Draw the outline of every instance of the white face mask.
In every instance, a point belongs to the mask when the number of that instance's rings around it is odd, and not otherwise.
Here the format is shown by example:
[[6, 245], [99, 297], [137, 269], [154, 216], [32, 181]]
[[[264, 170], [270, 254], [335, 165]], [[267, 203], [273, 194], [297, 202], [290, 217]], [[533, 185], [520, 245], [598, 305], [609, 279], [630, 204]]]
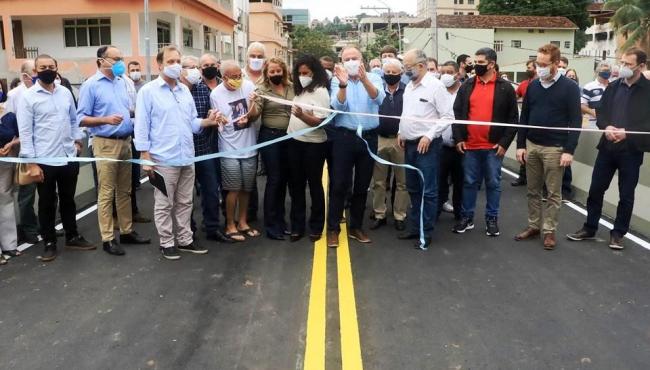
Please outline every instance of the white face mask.
[[634, 71], [630, 68], [626, 66], [621, 66], [619, 70], [619, 78], [629, 79], [630, 78], [634, 75]]
[[441, 78], [441, 74], [438, 72], [432, 72], [432, 74], [436, 79], [440, 79]]
[[371, 70], [371, 72], [376, 74], [380, 76], [382, 75], [382, 69], [378, 67], [373, 67]]
[[558, 67], [558, 72], [559, 72], [561, 76], [565, 76], [567, 71], [566, 69], [560, 67], [559, 69]]
[[539, 67], [539, 66], [536, 68], [538, 77], [542, 80], [547, 80], [550, 75], [550, 67]]
[[360, 61], [358, 60], [348, 60], [343, 63], [344, 67], [346, 70], [349, 76], [357, 76], [359, 73]]
[[442, 74], [440, 77], [441, 82], [448, 88], [454, 85], [456, 81], [454, 76], [450, 74]]
[[311, 84], [312, 82], [312, 77], [306, 76], [299, 76], [299, 80], [301, 84], [302, 87], [305, 88]]
[[186, 78], [188, 82], [189, 82], [193, 85], [197, 84], [201, 79], [201, 75], [200, 71], [197, 68], [187, 69], [187, 74]]
[[165, 66], [163, 70], [163, 74], [169, 78], [173, 79], [177, 79], [180, 78], [181, 74], [182, 68], [180, 64], [177, 63], [175, 64]]
[[140, 80], [141, 78], [141, 72], [135, 71], [129, 73], [129, 77], [134, 81], [136, 82]]
[[264, 59], [254, 58], [249, 58], [249, 68], [254, 71], [261, 71], [264, 65]]
[[331, 72], [328, 68], [326, 71], [329, 81], [330, 80], [331, 80], [333, 76], [332, 70]]

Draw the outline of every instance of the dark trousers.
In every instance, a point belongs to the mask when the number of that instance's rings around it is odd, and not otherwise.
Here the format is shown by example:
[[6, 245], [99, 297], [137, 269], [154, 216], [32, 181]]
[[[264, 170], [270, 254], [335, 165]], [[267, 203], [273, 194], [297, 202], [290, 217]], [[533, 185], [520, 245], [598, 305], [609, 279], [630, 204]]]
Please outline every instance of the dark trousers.
[[572, 170], [570, 166], [565, 168], [562, 180], [562, 192], [563, 198], [566, 197], [571, 197], [572, 193], [573, 193], [572, 186]]
[[634, 204], [635, 191], [639, 178], [640, 168], [643, 162], [644, 153], [628, 151], [615, 152], [604, 149], [600, 149], [597, 156], [592, 174], [592, 178], [587, 201], [588, 216], [584, 226], [587, 231], [593, 232], [597, 231], [599, 222], [602, 212], [604, 194], [609, 187], [615, 173], [618, 169], [619, 200], [613, 229], [611, 233], [621, 237], [628, 232]]
[[218, 231], [219, 227], [219, 205], [220, 175], [218, 159], [210, 159], [201, 161], [195, 163], [195, 174], [200, 190], [201, 205], [203, 224], [207, 234], [212, 234]]
[[311, 205], [309, 224], [310, 234], [322, 234], [325, 220], [325, 206], [324, 191], [322, 183], [323, 169], [328, 143], [309, 143], [291, 139], [288, 143], [288, 152], [291, 159], [289, 163], [289, 188], [291, 199], [291, 234], [305, 234], [306, 206], [305, 186], [309, 186]]
[[463, 156], [453, 147], [444, 145], [441, 147], [440, 158], [438, 208], [438, 216], [440, 213], [443, 205], [449, 198], [449, 180], [451, 179], [452, 188], [453, 188], [452, 202], [454, 209], [454, 215], [456, 219], [460, 219], [461, 215], [463, 180]]
[[[331, 188], [330, 193], [328, 220], [328, 231], [340, 231], [340, 222], [345, 205], [346, 196], [352, 184], [352, 191], [349, 226], [352, 229], [361, 229], [369, 188], [374, 166], [374, 162], [368, 153], [365, 142], [356, 136], [355, 131], [339, 128], [334, 135], [332, 143], [332, 167], [330, 183]], [[373, 130], [363, 132], [363, 138], [367, 141], [371, 151], [376, 154], [378, 143], [377, 133]]]
[[424, 176], [424, 184], [418, 173], [414, 170], [406, 170], [406, 180], [407, 190], [410, 196], [411, 204], [408, 215], [410, 231], [412, 233], [419, 233], [420, 227], [420, 209], [424, 198], [422, 221], [422, 226], [426, 238], [430, 238], [437, 218], [438, 196], [438, 176], [440, 152], [442, 140], [438, 138], [432, 141], [427, 152], [423, 154], [417, 153], [418, 140], [410, 140], [405, 142], [405, 163], [415, 167], [422, 171]]
[[[265, 231], [269, 234], [277, 236], [282, 236], [287, 227], [285, 219], [285, 202], [287, 189], [289, 178], [289, 167], [290, 157], [297, 161], [299, 158], [289, 156], [288, 149], [288, 142], [285, 140], [260, 149], [261, 158], [266, 171], [267, 179], [265, 187], [263, 205]], [[259, 142], [266, 142], [286, 135], [286, 130], [271, 129], [263, 126], [260, 130], [259, 137]]]
[[35, 184], [30, 184], [26, 185], [22, 185], [18, 187], [18, 201], [20, 217], [20, 223], [19, 228], [20, 232], [23, 236], [32, 235], [38, 235], [39, 231], [39, 226], [38, 219], [34, 210], [35, 196], [37, 185]]
[[[137, 204], [137, 198], [136, 191], [140, 186], [140, 170], [141, 166], [138, 164], [132, 163], [132, 176], [131, 197], [131, 201], [132, 215], [135, 216], [139, 211]], [[132, 144], [132, 159], [140, 159], [140, 152], [137, 151], [134, 144], [132, 139], [131, 146]]]
[[56, 242], [55, 222], [56, 218], [57, 198], [57, 190], [58, 192], [58, 200], [62, 224], [66, 235], [67, 240], [78, 235], [76, 221], [76, 205], [74, 200], [79, 170], [79, 163], [74, 162], [63, 166], [55, 166], [41, 165], [44, 175], [44, 182], [37, 184], [39, 197], [38, 206], [38, 214], [41, 230], [41, 235], [45, 243]]

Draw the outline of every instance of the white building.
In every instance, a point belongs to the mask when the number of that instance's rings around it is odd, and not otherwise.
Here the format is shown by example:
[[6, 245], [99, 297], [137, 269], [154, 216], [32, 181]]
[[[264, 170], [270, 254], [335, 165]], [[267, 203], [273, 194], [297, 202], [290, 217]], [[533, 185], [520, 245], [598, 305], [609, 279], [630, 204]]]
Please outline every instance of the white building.
[[[436, 14], [457, 15], [478, 15], [479, 13], [478, 8], [479, 0], [436, 0]], [[432, 0], [417, 0], [417, 17], [430, 17], [432, 14], [431, 10], [433, 5]]]
[[609, 23], [610, 18], [614, 15], [614, 11], [602, 9], [604, 4], [602, 1], [588, 5], [589, 16], [593, 25], [586, 29], [587, 41], [586, 46], [578, 53], [581, 55], [595, 57], [602, 59], [613, 58], [616, 56], [617, 46], [618, 46], [616, 34]]
[[358, 25], [359, 33], [359, 43], [361, 48], [363, 49], [372, 43], [376, 36], [377, 32], [385, 31], [390, 27], [394, 32], [398, 32], [400, 38], [403, 38], [403, 29], [409, 25], [418, 23], [423, 21], [426, 18], [418, 17], [365, 17], [360, 20]]

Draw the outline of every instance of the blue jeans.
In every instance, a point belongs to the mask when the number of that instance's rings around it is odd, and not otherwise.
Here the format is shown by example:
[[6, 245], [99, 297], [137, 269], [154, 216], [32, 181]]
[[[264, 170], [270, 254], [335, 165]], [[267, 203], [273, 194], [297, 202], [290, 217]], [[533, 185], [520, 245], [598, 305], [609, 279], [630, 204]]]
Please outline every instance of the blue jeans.
[[442, 139], [438, 138], [432, 141], [427, 152], [423, 154], [417, 152], [418, 140], [405, 141], [405, 163], [418, 168], [424, 174], [424, 188], [419, 173], [413, 170], [406, 170], [406, 182], [407, 190], [410, 196], [411, 204], [408, 214], [410, 233], [419, 233], [420, 227], [420, 210], [424, 191], [423, 224], [423, 228], [426, 238], [430, 238], [437, 218], [438, 198], [438, 177], [440, 154]]
[[203, 223], [207, 234], [215, 233], [219, 228], [219, 201], [220, 179], [219, 164], [218, 159], [211, 159], [202, 161], [195, 162], [195, 169], [196, 179], [199, 185], [200, 189], [201, 204], [203, 219]]
[[483, 180], [485, 180], [486, 196], [486, 208], [485, 215], [486, 219], [494, 219], [498, 217], [501, 191], [500, 185], [501, 179], [501, 170], [503, 158], [496, 155], [496, 150], [492, 149], [485, 149], [483, 150], [469, 150], [465, 151], [463, 163], [464, 171], [463, 199], [461, 216], [465, 218], [473, 219], [476, 206], [477, 195]]

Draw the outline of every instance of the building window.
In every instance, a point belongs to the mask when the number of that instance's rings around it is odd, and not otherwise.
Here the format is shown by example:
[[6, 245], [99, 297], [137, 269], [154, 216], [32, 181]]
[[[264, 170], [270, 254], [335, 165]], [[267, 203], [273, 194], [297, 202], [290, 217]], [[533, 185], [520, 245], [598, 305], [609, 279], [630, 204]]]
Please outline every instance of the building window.
[[539, 28], [538, 33], [545, 33], [545, 30], [544, 29], [540, 29]]
[[475, 1], [474, 3], [474, 0], [468, 0], [467, 4], [470, 5], [474, 5]]
[[499, 41], [495, 40], [494, 43], [494, 50], [497, 52], [502, 52], [503, 50], [503, 41]]
[[474, 15], [474, 12], [468, 12], [467, 15]]
[[571, 42], [569, 41], [565, 41], [564, 46], [566, 49], [570, 49], [571, 47]]
[[64, 31], [65, 47], [77, 47], [98, 46], [111, 44], [111, 29], [110, 18], [92, 18], [88, 19], [64, 19]]
[[184, 28], [183, 31], [183, 46], [192, 48], [193, 46], [193, 30]]
[[511, 43], [511, 47], [516, 48], [521, 48], [521, 40], [512, 40]]
[[534, 29], [528, 29], [528, 33], [534, 33]]
[[171, 27], [169, 23], [161, 21], [157, 21], [157, 37], [158, 49], [162, 49], [162, 48], [171, 44]]
[[558, 47], [558, 49], [561, 45], [560, 41], [550, 41], [550, 44], [552, 44]]

